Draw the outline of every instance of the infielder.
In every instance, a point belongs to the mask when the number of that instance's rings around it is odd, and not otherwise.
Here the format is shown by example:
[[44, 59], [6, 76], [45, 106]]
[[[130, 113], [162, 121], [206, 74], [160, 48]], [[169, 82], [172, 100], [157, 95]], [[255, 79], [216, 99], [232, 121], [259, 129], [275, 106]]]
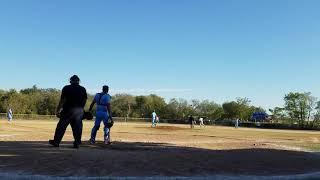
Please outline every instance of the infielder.
[[204, 119], [201, 117], [200, 116], [199, 121], [200, 128], [203, 127], [205, 127], [204, 123]]
[[239, 123], [240, 119], [238, 118], [236, 118], [235, 123], [235, 128], [238, 128], [239, 127]]
[[13, 113], [11, 108], [9, 108], [7, 114], [8, 121], [11, 122], [13, 118]]
[[157, 115], [155, 111], [153, 111], [152, 116], [152, 127], [155, 127], [156, 125], [156, 119]]

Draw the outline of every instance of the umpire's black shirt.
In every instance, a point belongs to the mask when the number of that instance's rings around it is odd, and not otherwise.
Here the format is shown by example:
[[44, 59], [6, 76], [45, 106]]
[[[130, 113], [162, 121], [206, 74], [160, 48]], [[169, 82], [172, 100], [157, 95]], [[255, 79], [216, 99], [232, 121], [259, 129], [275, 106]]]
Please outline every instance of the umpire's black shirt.
[[86, 89], [83, 87], [77, 84], [66, 85], [62, 90], [61, 99], [64, 99], [65, 101], [63, 105], [63, 109], [67, 111], [73, 108], [84, 108], [85, 104], [86, 104], [87, 96]]

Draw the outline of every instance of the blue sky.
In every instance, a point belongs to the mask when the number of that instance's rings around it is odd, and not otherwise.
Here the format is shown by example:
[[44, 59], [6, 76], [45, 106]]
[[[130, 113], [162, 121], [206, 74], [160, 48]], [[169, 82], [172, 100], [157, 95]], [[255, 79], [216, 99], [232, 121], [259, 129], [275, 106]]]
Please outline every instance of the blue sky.
[[240, 97], [248, 97], [255, 104], [266, 108], [283, 105], [283, 96], [290, 91], [309, 91], [320, 98], [319, 74], [320, 58], [320, 1], [316, 0], [193, 0], [105, 0], [85, 1], [79, 0], [55, 1], [30, 0], [26, 1], [4, 0], [0, 2], [0, 58], [1, 64], [0, 88], [5, 89], [30, 87], [35, 84], [40, 87], [62, 88], [72, 74], [78, 74], [84, 86], [92, 93], [100, 89], [101, 84], [109, 84], [113, 93], [126, 92], [133, 94], [143, 94], [156, 93], [168, 99], [175, 97], [189, 99], [209, 99], [220, 103]]

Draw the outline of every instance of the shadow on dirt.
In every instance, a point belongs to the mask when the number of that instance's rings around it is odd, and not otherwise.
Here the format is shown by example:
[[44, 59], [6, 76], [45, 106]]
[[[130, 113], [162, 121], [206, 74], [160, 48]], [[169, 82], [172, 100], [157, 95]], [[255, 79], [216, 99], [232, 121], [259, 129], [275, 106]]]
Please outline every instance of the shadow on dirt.
[[218, 174], [235, 175], [289, 175], [315, 172], [320, 170], [320, 156], [313, 153], [280, 150], [260, 149], [217, 150], [212, 150], [174, 146], [169, 144], [146, 143], [136, 142], [115, 142], [111, 145], [105, 145], [100, 142], [94, 145], [87, 144], [83, 144], [80, 149], [72, 149], [72, 142], [63, 142], [59, 148], [50, 147], [47, 142], [39, 142], [32, 141], [28, 142], [0, 142], [0, 172], [18, 172], [22, 174], [29, 174], [63, 176], [166, 176], [205, 176]]

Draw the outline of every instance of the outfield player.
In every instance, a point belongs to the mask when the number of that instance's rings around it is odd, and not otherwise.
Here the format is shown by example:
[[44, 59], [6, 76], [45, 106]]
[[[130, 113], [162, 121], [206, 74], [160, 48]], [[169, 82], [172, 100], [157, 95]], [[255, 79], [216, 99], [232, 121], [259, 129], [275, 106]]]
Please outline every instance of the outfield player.
[[238, 128], [239, 127], [239, 123], [240, 119], [238, 118], [236, 118], [235, 123], [235, 128]]
[[189, 120], [190, 128], [193, 129], [194, 127], [194, 122], [195, 120], [193, 116], [191, 115], [190, 114]]
[[89, 112], [90, 111], [91, 111], [94, 105], [97, 104], [96, 113], [96, 118], [94, 123], [94, 127], [92, 129], [90, 141], [91, 144], [94, 144], [95, 142], [97, 131], [98, 131], [100, 127], [101, 121], [103, 121], [104, 125], [104, 142], [105, 144], [109, 144], [111, 143], [110, 138], [110, 124], [113, 124], [110, 101], [111, 103], [111, 97], [108, 93], [109, 91], [109, 87], [107, 86], [103, 86], [102, 91], [102, 93], [97, 93], [94, 98], [90, 106]]
[[13, 113], [11, 108], [9, 108], [7, 114], [8, 121], [11, 122], [13, 118]]
[[152, 116], [152, 127], [155, 127], [156, 125], [156, 119], [157, 115], [155, 111], [153, 111]]
[[204, 119], [201, 117], [200, 116], [199, 121], [200, 128], [203, 127], [205, 127], [204, 123]]

